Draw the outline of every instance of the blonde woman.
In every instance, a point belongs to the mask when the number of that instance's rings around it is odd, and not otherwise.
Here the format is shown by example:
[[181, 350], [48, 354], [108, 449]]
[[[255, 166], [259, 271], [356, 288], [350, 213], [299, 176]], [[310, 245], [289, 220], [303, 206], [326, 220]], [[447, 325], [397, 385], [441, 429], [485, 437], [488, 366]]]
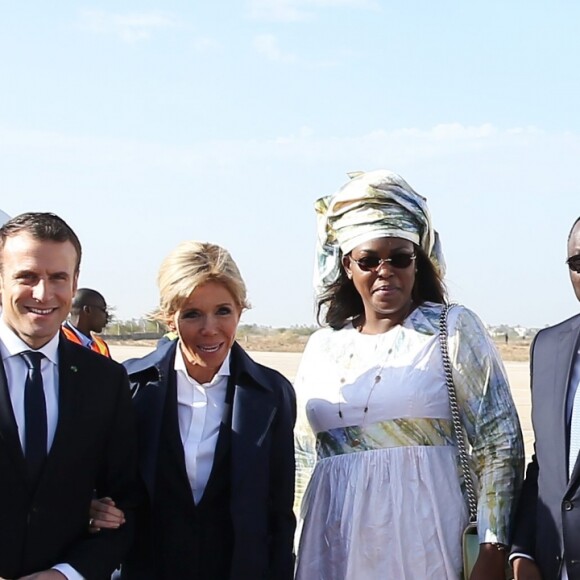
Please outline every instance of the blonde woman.
[[[130, 360], [125, 364], [132, 386], [139, 431], [141, 475], [146, 488], [146, 501], [140, 511], [135, 546], [122, 567], [122, 578], [141, 580], [291, 579], [294, 571], [292, 550], [295, 521], [292, 510], [294, 491], [294, 457], [292, 431], [295, 419], [295, 399], [292, 386], [282, 375], [253, 361], [234, 340], [242, 311], [247, 307], [246, 288], [238, 268], [228, 252], [215, 244], [192, 242], [181, 243], [162, 263], [158, 277], [160, 300], [157, 316], [178, 339], [166, 342], [145, 358]], [[121, 524], [122, 514], [107, 502], [92, 505], [93, 528], [101, 529]]]

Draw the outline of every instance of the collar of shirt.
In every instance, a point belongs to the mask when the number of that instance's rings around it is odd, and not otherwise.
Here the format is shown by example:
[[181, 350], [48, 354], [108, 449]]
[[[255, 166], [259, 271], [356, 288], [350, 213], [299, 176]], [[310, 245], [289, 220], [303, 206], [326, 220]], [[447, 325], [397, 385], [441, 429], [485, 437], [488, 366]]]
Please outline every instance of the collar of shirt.
[[71, 331], [75, 333], [81, 342], [82, 346], [89, 348], [92, 345], [93, 341], [92, 337], [88, 337], [81, 332], [68, 321], [63, 322]]
[[179, 344], [177, 344], [174, 366], [174, 370], [182, 374], [191, 384], [198, 385], [204, 388], [210, 388], [221, 382], [224, 377], [229, 377], [230, 373], [230, 361], [231, 351], [229, 352], [217, 373], [209, 383], [200, 383], [193, 378], [188, 374], [182, 352]]
[[[5, 322], [3, 318], [0, 318], [0, 348], [2, 356], [2, 361], [10, 357], [16, 356], [25, 351], [34, 350], [17, 336], [14, 332]], [[58, 346], [60, 337], [60, 333], [57, 332], [51, 340], [36, 352], [40, 352], [56, 366], [58, 363]]]

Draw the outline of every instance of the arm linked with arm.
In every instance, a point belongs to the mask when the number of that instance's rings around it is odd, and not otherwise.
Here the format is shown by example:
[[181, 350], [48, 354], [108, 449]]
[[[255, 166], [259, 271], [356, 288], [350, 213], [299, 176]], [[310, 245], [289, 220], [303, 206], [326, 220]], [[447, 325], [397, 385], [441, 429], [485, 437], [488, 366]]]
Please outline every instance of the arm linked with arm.
[[140, 499], [137, 471], [137, 441], [128, 381], [125, 371], [120, 366], [118, 369], [115, 411], [112, 419], [101, 465], [96, 484], [96, 495], [114, 497], [117, 506], [125, 513], [126, 523], [116, 529], [103, 530], [95, 534], [88, 534], [71, 548], [65, 556], [65, 561], [87, 579], [103, 577], [111, 574], [121, 561], [129, 547], [133, 536], [133, 520], [132, 513]]

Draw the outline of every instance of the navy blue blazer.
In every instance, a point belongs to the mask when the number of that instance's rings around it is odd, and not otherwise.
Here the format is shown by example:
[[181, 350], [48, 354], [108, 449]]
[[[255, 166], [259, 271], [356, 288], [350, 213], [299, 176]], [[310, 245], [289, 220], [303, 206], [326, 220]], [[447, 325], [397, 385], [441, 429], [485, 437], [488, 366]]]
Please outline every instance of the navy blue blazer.
[[559, 578], [564, 553], [569, 580], [580, 580], [580, 461], [576, 463], [569, 480], [568, 473], [569, 426], [566, 417], [567, 394], [574, 357], [580, 341], [580, 314], [557, 325], [540, 331], [532, 343], [531, 358], [532, 419], [535, 437], [534, 455], [528, 467], [518, 508], [512, 552], [525, 553], [534, 558], [546, 580]]
[[[108, 578], [124, 557], [132, 538], [132, 511], [140, 500], [137, 469], [137, 449], [129, 387], [126, 372], [120, 364], [69, 341], [62, 335], [59, 344], [59, 381], [58, 422], [54, 439], [38, 484], [34, 486], [29, 479], [7, 386], [4, 368], [0, 363], [0, 577], [14, 578], [48, 569], [57, 563], [69, 563], [88, 580], [101, 580]], [[89, 506], [94, 493], [115, 498], [120, 509], [125, 511], [127, 523], [116, 530], [104, 530], [98, 534], [88, 534]]]
[[[296, 522], [293, 511], [295, 468], [293, 431], [296, 415], [296, 405], [293, 387], [280, 373], [253, 361], [238, 344], [234, 343], [231, 352], [230, 367], [235, 379], [235, 389], [232, 412], [231, 461], [231, 493], [230, 504], [234, 535], [231, 578], [243, 580], [265, 579], [292, 580], [294, 571], [293, 541]], [[177, 340], [160, 344], [155, 351], [141, 359], [133, 359], [125, 362], [134, 395], [134, 407], [138, 426], [140, 471], [151, 505], [155, 500], [155, 480], [160, 436], [169, 375], [173, 367]]]

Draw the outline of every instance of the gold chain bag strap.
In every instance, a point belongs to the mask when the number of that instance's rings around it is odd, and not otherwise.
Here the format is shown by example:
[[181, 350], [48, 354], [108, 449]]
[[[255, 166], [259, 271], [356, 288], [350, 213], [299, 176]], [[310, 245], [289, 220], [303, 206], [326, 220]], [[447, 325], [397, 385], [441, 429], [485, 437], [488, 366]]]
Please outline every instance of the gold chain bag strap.
[[462, 471], [467, 497], [467, 503], [469, 514], [469, 522], [462, 536], [463, 571], [464, 579], [469, 579], [479, 553], [479, 541], [477, 533], [477, 500], [470, 468], [465, 435], [461, 421], [456, 391], [453, 379], [448, 347], [448, 313], [453, 305], [445, 304], [442, 309], [439, 322], [439, 341], [452, 419], [453, 430], [458, 452], [460, 466]]

